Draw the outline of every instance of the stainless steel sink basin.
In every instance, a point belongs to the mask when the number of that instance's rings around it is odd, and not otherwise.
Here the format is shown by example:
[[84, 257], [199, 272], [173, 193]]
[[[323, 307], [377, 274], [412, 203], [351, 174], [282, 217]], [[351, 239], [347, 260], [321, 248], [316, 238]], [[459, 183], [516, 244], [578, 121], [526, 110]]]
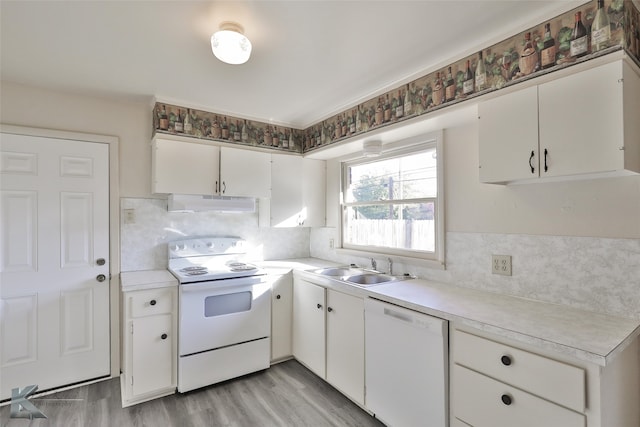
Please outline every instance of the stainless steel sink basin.
[[343, 267], [327, 267], [308, 271], [312, 273], [333, 278], [349, 284], [364, 287], [372, 286], [380, 284], [406, 280], [414, 277], [411, 276], [396, 276], [365, 269], [353, 266], [345, 266]]
[[363, 273], [365, 274], [360, 274], [344, 277], [343, 278], [344, 281], [360, 285], [372, 285], [395, 281], [403, 279], [401, 278], [380, 273]]
[[363, 270], [357, 268], [347, 267], [327, 267], [329, 268], [324, 268], [312, 270], [313, 273], [326, 276], [339, 277], [362, 274]]

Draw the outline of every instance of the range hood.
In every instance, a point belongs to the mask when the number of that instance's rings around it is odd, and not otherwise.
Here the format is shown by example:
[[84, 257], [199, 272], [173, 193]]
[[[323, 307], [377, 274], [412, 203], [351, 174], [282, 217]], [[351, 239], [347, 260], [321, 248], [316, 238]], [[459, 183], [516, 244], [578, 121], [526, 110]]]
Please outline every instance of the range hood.
[[255, 198], [245, 197], [214, 196], [206, 195], [196, 195], [170, 194], [168, 198], [168, 212], [202, 212], [206, 211], [229, 212], [256, 212], [256, 203]]

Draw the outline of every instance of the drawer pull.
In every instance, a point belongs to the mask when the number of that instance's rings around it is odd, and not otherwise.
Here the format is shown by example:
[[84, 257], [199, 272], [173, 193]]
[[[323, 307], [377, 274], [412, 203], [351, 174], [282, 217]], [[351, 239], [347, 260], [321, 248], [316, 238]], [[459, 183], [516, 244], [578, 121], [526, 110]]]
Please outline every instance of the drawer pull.
[[501, 360], [502, 364], [506, 366], [510, 366], [512, 364], [512, 360], [510, 356], [506, 355], [503, 355], [501, 358]]
[[502, 402], [506, 405], [508, 406], [512, 404], [512, 398], [511, 396], [507, 394], [503, 394], [501, 397]]
[[167, 339], [168, 335], [165, 333], [164, 332], [161, 336], [162, 341], [163, 340]]
[[153, 301], [152, 299], [149, 303], [151, 306], [155, 306], [157, 302], [154, 298]]

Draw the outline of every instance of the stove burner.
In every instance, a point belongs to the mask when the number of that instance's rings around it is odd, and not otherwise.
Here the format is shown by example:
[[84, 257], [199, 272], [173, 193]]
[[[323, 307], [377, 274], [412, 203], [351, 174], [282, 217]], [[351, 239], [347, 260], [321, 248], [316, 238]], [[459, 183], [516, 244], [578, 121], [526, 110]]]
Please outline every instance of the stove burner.
[[201, 275], [207, 274], [209, 272], [205, 269], [203, 270], [196, 270], [186, 271], [185, 274], [190, 276]]
[[227, 266], [232, 267], [239, 267], [247, 265], [243, 262], [235, 261], [230, 261], [226, 263]]
[[195, 273], [202, 272], [207, 272], [207, 268], [202, 266], [189, 266], [191, 267], [186, 267], [179, 270], [182, 272], [188, 273], [195, 272]]
[[236, 263], [240, 265], [237, 265], [231, 266], [231, 271], [237, 272], [244, 271], [249, 271], [257, 269], [258, 268], [252, 265], [240, 263]]

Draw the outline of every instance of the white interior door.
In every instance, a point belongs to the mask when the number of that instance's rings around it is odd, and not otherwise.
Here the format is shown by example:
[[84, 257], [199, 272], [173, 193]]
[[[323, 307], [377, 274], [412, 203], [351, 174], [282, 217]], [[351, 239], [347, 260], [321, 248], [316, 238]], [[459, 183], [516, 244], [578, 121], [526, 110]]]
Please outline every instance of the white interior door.
[[0, 399], [10, 398], [12, 388], [34, 384], [43, 390], [107, 375], [110, 371], [109, 302], [109, 148], [107, 144], [8, 134], [2, 133], [0, 140]]

